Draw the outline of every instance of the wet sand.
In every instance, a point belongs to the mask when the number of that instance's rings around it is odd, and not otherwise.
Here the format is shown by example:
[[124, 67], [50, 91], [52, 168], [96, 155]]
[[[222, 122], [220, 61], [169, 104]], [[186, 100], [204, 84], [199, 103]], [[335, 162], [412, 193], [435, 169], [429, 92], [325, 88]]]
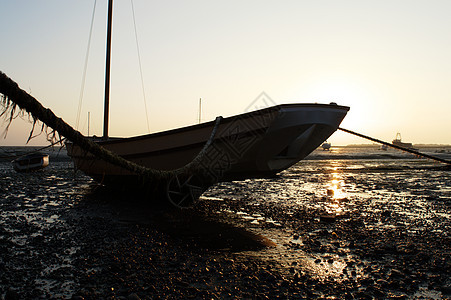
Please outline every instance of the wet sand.
[[446, 299], [451, 297], [450, 264], [451, 175], [449, 169], [428, 161], [402, 157], [374, 157], [361, 149], [362, 157], [350, 152], [326, 154], [318, 153], [275, 178], [219, 184], [206, 192], [198, 206], [193, 210], [172, 211], [145, 204], [139, 195], [112, 193], [101, 188], [80, 173], [75, 174], [70, 162], [61, 160], [39, 173], [18, 174], [6, 163], [0, 163], [1, 182], [0, 187], [0, 295], [9, 298], [141, 299], [160, 298], [178, 299], [183, 298], [235, 299], [240, 298], [334, 299]]

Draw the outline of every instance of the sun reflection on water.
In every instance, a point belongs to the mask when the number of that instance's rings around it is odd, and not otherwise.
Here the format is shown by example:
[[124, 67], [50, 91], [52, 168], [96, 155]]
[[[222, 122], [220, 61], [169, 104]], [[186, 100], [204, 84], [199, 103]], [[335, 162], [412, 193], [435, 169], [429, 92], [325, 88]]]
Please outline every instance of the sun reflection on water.
[[324, 211], [329, 215], [337, 216], [338, 215], [343, 214], [344, 210], [343, 202], [345, 202], [347, 198], [347, 194], [344, 189], [345, 183], [343, 172], [341, 171], [342, 167], [340, 161], [329, 161], [329, 165], [328, 167], [331, 171], [324, 185], [326, 189], [326, 200], [323, 207]]

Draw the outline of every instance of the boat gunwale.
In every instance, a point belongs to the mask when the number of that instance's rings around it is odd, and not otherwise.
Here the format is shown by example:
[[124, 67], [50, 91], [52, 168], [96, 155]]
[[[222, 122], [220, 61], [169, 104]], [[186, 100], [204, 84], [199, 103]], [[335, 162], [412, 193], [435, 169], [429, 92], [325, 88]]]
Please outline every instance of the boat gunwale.
[[[109, 137], [108, 140], [104, 140], [100, 137], [94, 141], [102, 145], [110, 145], [118, 143], [122, 143], [125, 141], [135, 141], [167, 135], [189, 131], [195, 129], [201, 129], [205, 127], [210, 127], [214, 124], [214, 120], [203, 123], [185, 126], [185, 127], [176, 128], [163, 131], [136, 136], [128, 137]], [[266, 111], [277, 110], [293, 107], [313, 107], [334, 108], [349, 111], [350, 107], [333, 104], [309, 103], [291, 103], [287, 104], [282, 104], [269, 107], [253, 111], [227, 117], [224, 117], [220, 124], [223, 124], [232, 121], [236, 119], [250, 116], [254, 114], [266, 113]]]

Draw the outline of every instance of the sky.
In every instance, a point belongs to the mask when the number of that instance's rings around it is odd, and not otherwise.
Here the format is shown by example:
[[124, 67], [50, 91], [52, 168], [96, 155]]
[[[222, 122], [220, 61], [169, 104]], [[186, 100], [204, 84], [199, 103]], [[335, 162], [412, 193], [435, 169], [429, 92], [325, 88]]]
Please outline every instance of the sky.
[[[292, 103], [336, 103], [351, 107], [342, 127], [389, 142], [400, 132], [404, 141], [419, 144], [451, 144], [451, 5], [449, 0], [307, 1], [297, 0], [183, 1], [115, 0], [114, 10], [110, 113], [110, 136], [132, 136], [190, 125], [198, 122], [199, 99], [202, 98], [202, 121], [209, 121], [220, 115], [227, 116], [242, 113], [263, 91], [275, 104]], [[0, 0], [0, 41], [0, 70], [55, 113], [84, 134], [88, 134], [88, 111], [90, 134], [102, 135], [107, 0], [97, 0], [84, 87], [82, 81], [95, 0], [66, 1], [56, 0]], [[25, 145], [31, 126], [25, 120], [15, 119], [5, 138], [1, 136], [0, 145]], [[371, 143], [343, 132], [337, 132], [328, 140], [334, 145]], [[30, 145], [47, 145], [43, 136], [31, 140]], [[81, 98], [82, 102], [78, 123], [77, 116]], [[4, 133], [4, 121], [0, 133]]]

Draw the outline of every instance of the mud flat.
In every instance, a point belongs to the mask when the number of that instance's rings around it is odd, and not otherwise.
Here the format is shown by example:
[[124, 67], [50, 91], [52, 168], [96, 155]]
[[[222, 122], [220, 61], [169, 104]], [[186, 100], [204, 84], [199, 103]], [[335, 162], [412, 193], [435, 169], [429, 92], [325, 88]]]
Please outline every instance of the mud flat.
[[316, 299], [332, 298], [358, 299], [446, 299], [451, 297], [451, 244], [450, 235], [451, 177], [449, 169], [423, 160], [397, 159], [342, 159], [336, 160], [315, 159], [303, 162], [275, 178], [220, 184], [210, 189], [194, 210], [172, 211], [144, 204], [140, 195], [111, 193], [97, 186], [88, 178], [80, 174], [75, 175], [70, 162], [56, 162], [40, 173], [19, 175], [5, 163], [0, 163], [0, 295], [8, 299], [53, 298], [96, 299], [206, 298], [213, 299], [259, 298]]

